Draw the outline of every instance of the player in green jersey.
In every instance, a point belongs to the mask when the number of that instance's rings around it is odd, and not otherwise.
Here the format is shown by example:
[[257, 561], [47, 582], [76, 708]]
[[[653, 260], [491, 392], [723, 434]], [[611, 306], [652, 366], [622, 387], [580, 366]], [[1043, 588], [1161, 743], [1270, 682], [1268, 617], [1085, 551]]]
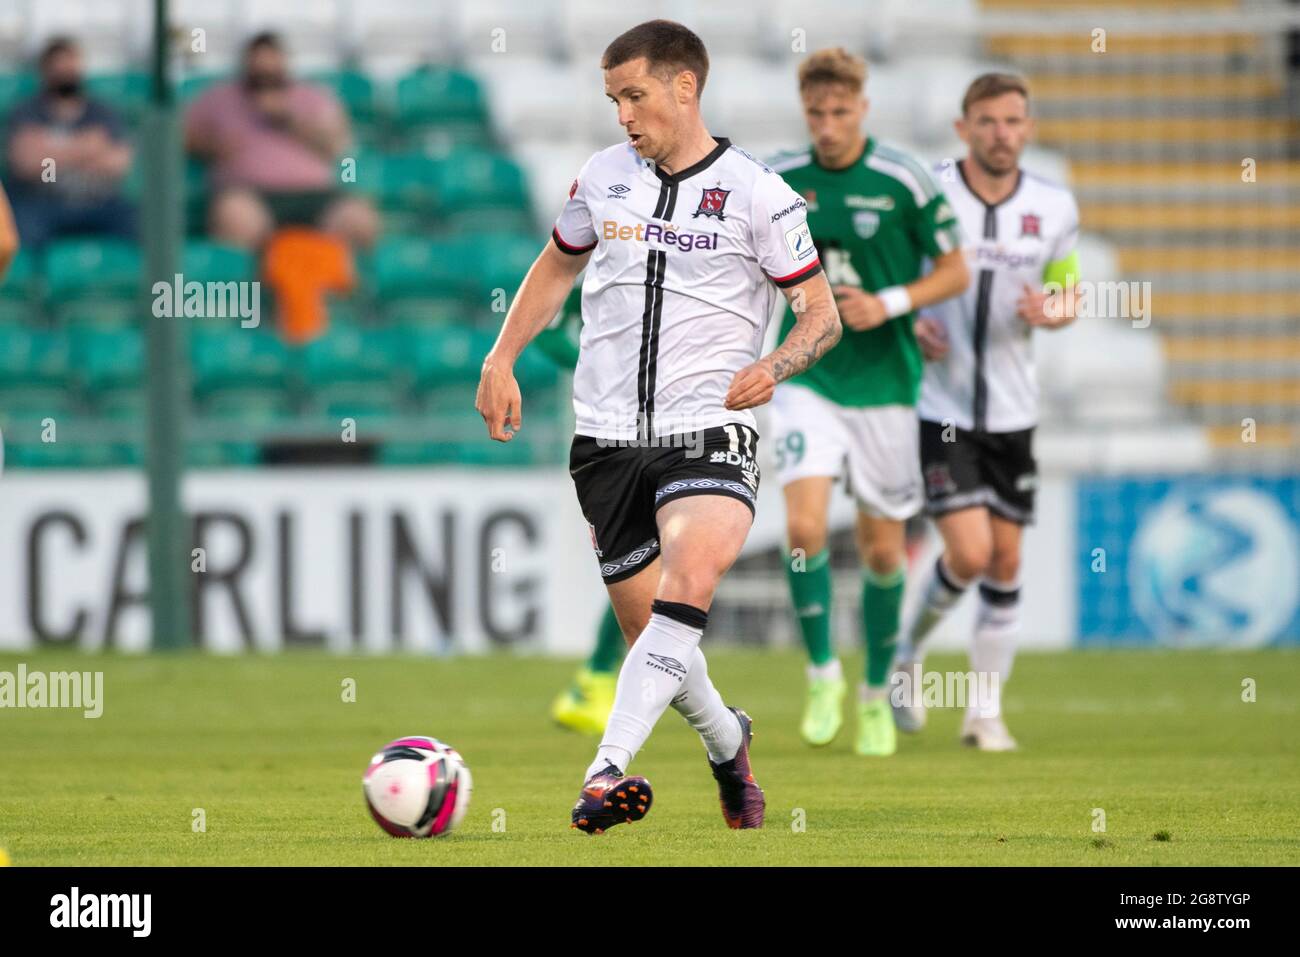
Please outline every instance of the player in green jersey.
[[[839, 47], [812, 53], [799, 68], [799, 85], [812, 147], [776, 159], [770, 164], [806, 202], [808, 221], [844, 323], [843, 339], [814, 367], [778, 387], [771, 406], [779, 480], [785, 493], [790, 557], [788, 578], [796, 615], [810, 657], [808, 697], [800, 732], [808, 744], [825, 745], [839, 732], [847, 686], [830, 640], [831, 574], [827, 541], [828, 512], [833, 481], [844, 472], [858, 509], [856, 537], [863, 566], [862, 617], [866, 651], [865, 676], [859, 692], [857, 754], [889, 755], [897, 748], [886, 683], [898, 631], [905, 569], [904, 522], [923, 507], [915, 406], [924, 362], [914, 331], [915, 310], [963, 292], [968, 283], [959, 224], [934, 179], [919, 161], [864, 134], [866, 63]], [[794, 323], [793, 313], [786, 312], [781, 335]], [[934, 268], [922, 276], [927, 258]]]
[[[618, 671], [625, 649], [625, 640], [611, 605], [607, 605], [598, 628], [595, 649], [567, 687], [553, 700], [551, 711], [552, 719], [564, 727], [586, 734], [599, 735], [603, 733], [614, 700]], [[554, 322], [537, 336], [532, 345], [561, 367], [571, 369], [577, 364], [581, 324], [581, 286], [577, 285], [572, 291]]]

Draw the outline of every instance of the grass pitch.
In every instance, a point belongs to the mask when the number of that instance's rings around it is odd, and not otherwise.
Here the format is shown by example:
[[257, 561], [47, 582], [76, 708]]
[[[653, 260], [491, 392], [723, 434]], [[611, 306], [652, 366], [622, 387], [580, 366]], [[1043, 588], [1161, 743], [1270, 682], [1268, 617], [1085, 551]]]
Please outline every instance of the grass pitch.
[[[674, 712], [668, 712], [633, 767], [655, 784], [656, 803], [645, 821], [593, 838], [568, 829], [569, 814], [595, 743], [549, 724], [548, 703], [572, 672], [573, 663], [539, 658], [349, 659], [297, 653], [274, 658], [92, 657], [50, 653], [0, 657], [0, 670], [103, 670], [104, 715], [89, 721], [77, 711], [0, 709], [0, 845], [16, 865], [585, 865], [894, 864], [1141, 865], [1300, 864], [1300, 653], [1124, 652], [1023, 655], [1005, 692], [1007, 719], [1023, 750], [1012, 754], [978, 754], [957, 745], [958, 710], [934, 711], [923, 735], [902, 738], [897, 757], [865, 760], [851, 754], [853, 723], [827, 749], [811, 750], [796, 735], [802, 699], [802, 661], [797, 655], [710, 651], [710, 673], [728, 701], [744, 707], [755, 717], [754, 769], [769, 798], [764, 830], [735, 833], [724, 827], [702, 745]], [[376, 748], [402, 734], [434, 734], [459, 748], [474, 772], [475, 790], [467, 818], [452, 836], [430, 841], [391, 840], [370, 821], [361, 797], [361, 774]], [[934, 655], [926, 669], [966, 669], [964, 658]], [[1246, 678], [1255, 679], [1257, 701], [1241, 700]], [[341, 700], [346, 678], [356, 681], [356, 702]], [[194, 830], [195, 809], [202, 809], [207, 830]]]

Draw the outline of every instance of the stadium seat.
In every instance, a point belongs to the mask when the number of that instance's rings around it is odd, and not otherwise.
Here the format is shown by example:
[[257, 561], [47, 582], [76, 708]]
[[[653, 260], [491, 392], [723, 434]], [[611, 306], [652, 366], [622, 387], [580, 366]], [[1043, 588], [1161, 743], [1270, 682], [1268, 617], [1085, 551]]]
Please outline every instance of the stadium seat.
[[490, 138], [486, 101], [481, 86], [472, 75], [451, 68], [430, 66], [418, 69], [400, 78], [396, 84], [394, 121], [397, 128], [410, 133], [433, 132], [439, 134], [449, 142], [486, 144]]
[[343, 69], [319, 71], [309, 74], [306, 79], [330, 89], [341, 101], [355, 128], [364, 128], [373, 125], [380, 116], [379, 104], [376, 98], [374, 84], [370, 77], [360, 71]]
[[119, 113], [128, 124], [139, 120], [149, 101], [152, 80], [147, 74], [139, 72], [121, 72], [91, 75], [86, 78], [87, 94], [100, 100]]
[[296, 413], [294, 397], [290, 391], [282, 387], [234, 386], [210, 391], [196, 406], [196, 412], [202, 417], [217, 422], [226, 422], [253, 429], [292, 422]]
[[364, 265], [367, 282], [382, 314], [394, 321], [399, 305], [403, 318], [423, 314], [432, 322], [455, 317], [461, 309], [462, 303], [475, 289], [470, 265], [466, 260], [466, 247], [460, 243], [402, 236], [393, 236], [382, 240]]
[[177, 97], [182, 106], [187, 105], [203, 93], [207, 88], [215, 83], [229, 79], [223, 74], [206, 72], [185, 76], [177, 85]]
[[332, 322], [326, 334], [299, 348], [293, 360], [303, 386], [313, 390], [340, 383], [357, 383], [380, 388], [399, 374], [406, 342], [390, 329], [370, 329], [344, 322]]
[[77, 375], [94, 402], [96, 394], [138, 388], [143, 379], [144, 353], [143, 333], [137, 328], [98, 328], [78, 325], [69, 330], [73, 362]]
[[182, 271], [186, 281], [209, 282], [242, 282], [256, 280], [256, 263], [252, 254], [240, 249], [204, 240], [191, 240], [186, 242], [182, 255]]
[[139, 448], [130, 443], [82, 442], [61, 440], [49, 443], [38, 441], [6, 444], [5, 463], [7, 467], [24, 468], [61, 468], [92, 469], [133, 466], [140, 464], [142, 458]]
[[437, 213], [439, 197], [436, 179], [438, 172], [438, 161], [419, 153], [399, 153], [386, 155], [362, 152], [356, 158], [356, 188], [373, 197], [387, 218], [389, 229], [419, 228], [428, 224]]
[[533, 227], [526, 182], [521, 168], [509, 157], [486, 150], [469, 148], [456, 151], [438, 161], [434, 174], [434, 181], [439, 201], [439, 213], [446, 226], [455, 231], [527, 230]]
[[[406, 339], [411, 356], [415, 385], [422, 392], [432, 388], [454, 385], [477, 385], [483, 359], [494, 343], [495, 337], [486, 331], [464, 327], [431, 328], [420, 334]], [[467, 408], [473, 409], [472, 398]]]
[[260, 448], [256, 443], [244, 442], [192, 442], [186, 445], [185, 460], [187, 465], [196, 468], [216, 468], [236, 466], [244, 467], [257, 465], [260, 460]]
[[59, 386], [65, 384], [71, 367], [67, 334], [62, 331], [41, 329], [11, 321], [2, 321], [0, 325], [0, 386], [22, 385], [27, 386]]
[[118, 239], [79, 238], [54, 241], [46, 253], [45, 273], [51, 306], [57, 311], [70, 301], [84, 299], [100, 301], [125, 300], [137, 303], [141, 294], [142, 266], [140, 251], [135, 244]]
[[193, 382], [196, 398], [221, 389], [253, 386], [282, 388], [290, 362], [289, 351], [275, 333], [265, 328], [241, 328], [235, 321], [199, 320], [191, 327], [190, 344]]
[[489, 233], [480, 235], [468, 235], [461, 238], [463, 261], [472, 265], [472, 284], [471, 297], [474, 304], [491, 305], [498, 290], [504, 290], [506, 297], [513, 298], [519, 285], [544, 245], [544, 240], [530, 235]]
[[35, 94], [37, 89], [37, 79], [34, 72], [26, 71], [17, 73], [0, 73], [0, 117], [7, 116], [9, 110], [19, 101]]

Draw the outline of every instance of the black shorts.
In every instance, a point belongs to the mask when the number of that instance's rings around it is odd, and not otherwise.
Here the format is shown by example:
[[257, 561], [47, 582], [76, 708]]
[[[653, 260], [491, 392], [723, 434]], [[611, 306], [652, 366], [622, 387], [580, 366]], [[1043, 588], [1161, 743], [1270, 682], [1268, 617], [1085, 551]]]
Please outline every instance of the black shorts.
[[1038, 480], [1036, 463], [1032, 453], [1033, 428], [1011, 432], [968, 431], [922, 419], [920, 423], [920, 451], [926, 498], [926, 513], [936, 516], [980, 505], [1003, 518], [1022, 525], [1033, 524], [1035, 496]]
[[746, 425], [734, 424], [681, 435], [660, 437], [639, 445], [576, 435], [571, 448], [570, 470], [583, 514], [591, 529], [593, 545], [604, 581], [609, 585], [632, 576], [658, 556], [660, 550], [656, 517], [657, 509], [668, 502], [691, 495], [722, 495], [741, 500], [753, 511], [759, 483], [759, 470], [756, 461], [758, 434]]

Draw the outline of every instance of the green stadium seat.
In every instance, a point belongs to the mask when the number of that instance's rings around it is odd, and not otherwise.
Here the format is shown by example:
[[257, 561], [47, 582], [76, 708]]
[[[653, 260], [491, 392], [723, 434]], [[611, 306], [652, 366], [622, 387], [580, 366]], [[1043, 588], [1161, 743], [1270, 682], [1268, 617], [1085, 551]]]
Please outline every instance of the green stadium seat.
[[298, 348], [295, 361], [305, 383], [312, 386], [324, 383], [343, 381], [378, 382], [387, 380], [400, 356], [390, 329], [375, 329], [340, 321], [331, 323], [325, 334]]
[[[423, 393], [440, 386], [477, 385], [483, 360], [496, 338], [488, 331], [465, 327], [435, 328], [412, 332], [408, 338], [416, 388]], [[473, 399], [465, 408], [473, 409]]]
[[142, 384], [115, 388], [108, 387], [99, 389], [93, 394], [92, 401], [96, 413], [104, 419], [119, 422], [138, 423], [142, 430], [147, 422], [148, 410], [148, 400], [145, 386]]
[[247, 251], [209, 241], [191, 239], [186, 242], [183, 250], [181, 270], [186, 281], [211, 282], [254, 281], [257, 274], [255, 257]]
[[20, 383], [27, 387], [44, 385], [62, 387], [66, 385], [72, 367], [67, 334], [61, 330], [38, 329], [14, 322], [2, 322], [0, 326], [0, 386], [9, 386]]
[[66, 388], [46, 385], [19, 385], [0, 387], [0, 434], [6, 444], [39, 442], [45, 433], [47, 419], [52, 419], [55, 426], [54, 437], [60, 437], [59, 429], [79, 418], [79, 408], [74, 396]]
[[197, 416], [219, 422], [233, 423], [254, 428], [283, 425], [292, 421], [297, 417], [293, 394], [281, 387], [232, 386], [209, 392], [196, 406]]
[[94, 401], [94, 393], [135, 389], [143, 382], [145, 357], [143, 333], [137, 328], [101, 328], [77, 326], [69, 330], [72, 357], [77, 375]]
[[72, 468], [85, 469], [135, 466], [141, 464], [142, 458], [139, 447], [128, 443], [95, 442], [91, 443], [74, 442], [62, 439], [51, 443], [39, 442], [7, 443], [5, 451], [5, 467], [26, 468]]
[[543, 241], [527, 234], [492, 234], [467, 235], [458, 239], [464, 248], [463, 259], [472, 265], [472, 287], [469, 297], [475, 304], [490, 308], [498, 290], [504, 290], [506, 301], [512, 299], [524, 277], [542, 249]]
[[139, 72], [122, 72], [89, 75], [86, 79], [86, 87], [89, 95], [100, 100], [121, 114], [127, 122], [136, 122], [143, 113], [149, 101], [151, 90], [151, 79], [149, 75]]
[[188, 236], [197, 237], [207, 233], [208, 185], [207, 180], [207, 164], [187, 156], [184, 167], [185, 203], [185, 231]]
[[10, 110], [20, 101], [33, 96], [37, 90], [37, 81], [35, 73], [29, 71], [18, 73], [0, 73], [0, 121], [6, 119]]
[[354, 125], [363, 126], [375, 123], [379, 113], [379, 106], [375, 93], [374, 83], [366, 74], [353, 70], [330, 70], [316, 72], [308, 75], [307, 81], [329, 88], [342, 103]]
[[472, 75], [452, 68], [427, 66], [418, 69], [400, 78], [395, 89], [395, 126], [406, 131], [438, 130], [454, 141], [486, 143], [490, 138], [487, 104], [482, 87]]
[[529, 203], [526, 179], [521, 168], [507, 156], [484, 149], [461, 149], [437, 161], [433, 182], [439, 201], [439, 215], [448, 229], [458, 232], [531, 231], [534, 227]]
[[77, 238], [54, 241], [46, 253], [45, 272], [49, 298], [56, 309], [71, 300], [80, 299], [136, 301], [141, 294], [142, 262], [139, 248], [133, 243], [118, 239]]
[[464, 299], [473, 293], [472, 270], [464, 244], [416, 237], [392, 236], [380, 241], [364, 266], [368, 285], [381, 312], [390, 316], [389, 308], [398, 302], [416, 303], [430, 315], [453, 315], [459, 310]]
[[420, 153], [405, 153], [383, 154], [362, 152], [357, 156], [356, 188], [372, 197], [387, 218], [389, 229], [413, 228], [425, 225], [436, 215], [439, 203], [436, 182], [439, 162]]
[[202, 468], [247, 467], [259, 464], [261, 455], [260, 448], [256, 443], [242, 442], [192, 442], [187, 445], [185, 452], [186, 464], [191, 467]]
[[213, 73], [201, 73], [188, 76], [182, 79], [177, 86], [177, 99], [183, 105], [187, 105], [203, 93], [207, 88], [215, 83], [230, 79], [227, 74]]
[[333, 382], [314, 387], [310, 392], [307, 402], [314, 416], [330, 420], [334, 429], [345, 418], [381, 426], [404, 412], [407, 404], [407, 391], [400, 382]]
[[0, 286], [0, 323], [11, 319], [32, 322], [39, 317], [40, 305], [38, 301], [39, 289], [37, 282], [36, 258], [29, 250], [20, 248]]

